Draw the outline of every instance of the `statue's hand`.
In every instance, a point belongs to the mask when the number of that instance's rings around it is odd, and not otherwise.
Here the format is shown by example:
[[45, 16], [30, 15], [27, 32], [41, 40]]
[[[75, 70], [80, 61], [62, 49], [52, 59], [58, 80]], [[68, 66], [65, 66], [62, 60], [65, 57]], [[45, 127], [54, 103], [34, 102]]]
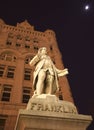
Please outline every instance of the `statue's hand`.
[[67, 68], [63, 69], [65, 70], [61, 70], [58, 74], [58, 77], [67, 75], [69, 73]]

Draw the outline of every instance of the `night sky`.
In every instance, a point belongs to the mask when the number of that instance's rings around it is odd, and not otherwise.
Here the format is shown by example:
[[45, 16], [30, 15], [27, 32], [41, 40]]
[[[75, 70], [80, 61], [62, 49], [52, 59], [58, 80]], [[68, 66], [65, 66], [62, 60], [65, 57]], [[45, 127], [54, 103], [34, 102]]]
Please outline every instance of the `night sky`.
[[[16, 1], [10, 1], [6, 0], [6, 1], [3, 0], [0, 4], [0, 18], [2, 18], [5, 22], [7, 24], [15, 26], [17, 22], [19, 23], [25, 21], [23, 20], [27, 19], [29, 23], [35, 27], [35, 30], [42, 31], [44, 31], [48, 29], [52, 29], [56, 34], [56, 36], [58, 43], [59, 48], [62, 54], [64, 65], [65, 67], [69, 69], [69, 72], [68, 79], [71, 89], [74, 100], [79, 112], [80, 113], [94, 116], [94, 63], [94, 4], [93, 0], [34, 0], [20, 1], [22, 0]], [[90, 7], [88, 10], [85, 10], [85, 5], [87, 5], [88, 3]], [[93, 124], [91, 124], [91, 126], [87, 129], [89, 130], [93, 130]]]

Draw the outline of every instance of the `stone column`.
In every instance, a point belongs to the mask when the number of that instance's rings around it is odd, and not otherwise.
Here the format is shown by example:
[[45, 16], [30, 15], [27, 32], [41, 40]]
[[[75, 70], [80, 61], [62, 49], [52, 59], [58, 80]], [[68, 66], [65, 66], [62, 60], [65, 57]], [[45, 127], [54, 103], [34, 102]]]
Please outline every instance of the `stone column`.
[[17, 61], [16, 72], [15, 71], [15, 75], [14, 79], [15, 77], [14, 84], [13, 89], [12, 90], [13, 92], [12, 95], [13, 93], [12, 98], [12, 102], [19, 103], [21, 103], [22, 97], [22, 86], [24, 78], [24, 60], [21, 58], [20, 57]]

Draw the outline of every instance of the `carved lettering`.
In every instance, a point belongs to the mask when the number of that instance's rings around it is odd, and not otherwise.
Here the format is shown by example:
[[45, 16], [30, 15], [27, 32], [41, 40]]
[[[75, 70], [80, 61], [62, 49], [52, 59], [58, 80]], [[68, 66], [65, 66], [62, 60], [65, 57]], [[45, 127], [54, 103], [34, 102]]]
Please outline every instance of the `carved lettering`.
[[57, 106], [56, 108], [56, 112], [60, 112], [60, 106]]
[[67, 113], [68, 112], [72, 113], [76, 113], [76, 109], [74, 108], [68, 107], [61, 105], [53, 104], [49, 103], [49, 104], [35, 103], [33, 103], [35, 102], [31, 103], [31, 110], [44, 111], [58, 112], [59, 112], [63, 113], [61, 112]]
[[36, 104], [37, 103], [31, 103], [31, 110], [35, 110], [36, 106], [35, 108]]
[[45, 104], [44, 106], [44, 110], [47, 111], [51, 111], [51, 110], [48, 104]]
[[51, 106], [52, 111], [56, 112], [54, 111], [56, 111], [56, 106], [54, 105]]
[[64, 107], [62, 105], [60, 108], [60, 112], [64, 112]]
[[43, 111], [43, 105], [41, 104], [37, 104], [37, 110], [42, 111]]

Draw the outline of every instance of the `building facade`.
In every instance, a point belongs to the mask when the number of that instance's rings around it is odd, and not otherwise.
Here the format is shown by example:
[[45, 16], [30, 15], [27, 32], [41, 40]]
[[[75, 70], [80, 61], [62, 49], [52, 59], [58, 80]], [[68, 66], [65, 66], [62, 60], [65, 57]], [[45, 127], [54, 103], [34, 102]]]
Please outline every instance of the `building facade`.
[[[39, 48], [44, 46], [47, 47], [48, 53], [57, 68], [62, 69], [64, 68], [64, 64], [62, 62], [62, 57], [59, 50], [57, 43], [56, 37], [54, 31], [50, 30], [46, 30], [45, 32], [36, 31], [33, 26], [29, 24], [25, 19], [25, 21], [21, 23], [17, 23], [17, 25], [15, 26], [7, 25], [1, 18], [0, 21], [0, 130], [14, 130], [15, 125], [19, 109], [25, 109], [28, 101], [31, 96], [32, 98], [33, 92], [32, 84], [33, 76], [33, 71], [34, 67], [31, 68], [28, 63], [36, 54]], [[64, 100], [73, 102], [73, 99], [71, 93], [69, 84], [66, 76], [59, 78], [59, 82], [60, 90], [56, 95], [59, 96], [60, 100]]]

